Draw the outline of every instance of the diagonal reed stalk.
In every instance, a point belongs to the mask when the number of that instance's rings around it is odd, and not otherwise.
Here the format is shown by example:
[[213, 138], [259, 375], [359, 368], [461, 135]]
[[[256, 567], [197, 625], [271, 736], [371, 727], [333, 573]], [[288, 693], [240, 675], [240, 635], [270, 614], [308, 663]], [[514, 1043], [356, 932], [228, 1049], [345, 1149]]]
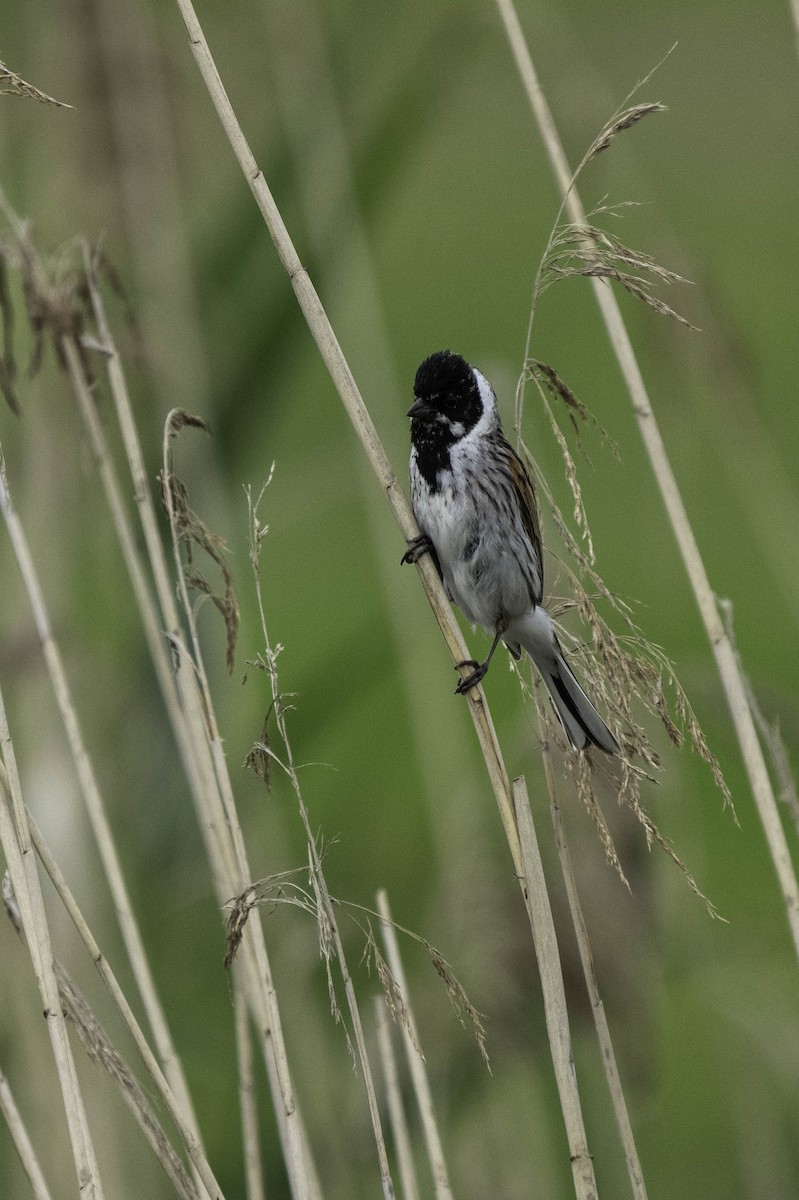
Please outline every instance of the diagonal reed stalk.
[[[102, 1200], [103, 1191], [95, 1152], [62, 1010], [54, 968], [50, 936], [21, 785], [3, 697], [0, 691], [0, 838], [13, 888], [20, 910], [21, 923], [39, 989], [66, 1113], [70, 1141], [79, 1187], [83, 1200]], [[12, 505], [0, 448], [0, 506], [13, 542], [18, 525]]]
[[32, 816], [28, 812], [28, 820], [35, 849], [63, 905], [94, 964], [136, 1046], [155, 1087], [181, 1136], [196, 1174], [196, 1179], [201, 1180], [203, 1189], [208, 1195], [221, 1200], [222, 1192], [208, 1163], [202, 1146], [191, 1122], [184, 1110], [182, 1099], [175, 1094], [150, 1047], [142, 1030], [108, 961], [94, 937], [47, 843]]
[[385, 998], [381, 996], [374, 996], [374, 1009], [380, 1059], [383, 1071], [385, 1093], [402, 1191], [403, 1200], [420, 1200], [420, 1196], [407, 1121], [402, 1100], [397, 1062], [392, 1039], [390, 1018]]
[[544, 768], [556, 843], [567, 893], [568, 902], [600, 1049], [602, 1065], [608, 1085], [627, 1165], [631, 1188], [635, 1200], [646, 1200], [647, 1192], [619, 1073], [617, 1062], [603, 1003], [599, 992], [588, 935], [560, 812], [550, 743], [546, 737], [546, 728], [539, 709], [538, 716]]
[[[795, 949], [799, 957], [799, 888], [762, 748], [747, 700], [745, 684], [717, 604], [646, 389], [642, 375], [614, 293], [601, 279], [590, 279], [609, 338], [627, 386], [636, 421], [657, 482], [714, 655], [766, 840], [780, 885]], [[570, 220], [577, 226], [586, 225], [586, 215], [556, 127], [539, 82], [513, 0], [495, 0], [506, 34]]]
[[569, 1140], [571, 1163], [576, 1197], [594, 1200], [597, 1195], [592, 1158], [588, 1148], [585, 1128], [577, 1088], [564, 985], [554, 922], [525, 780], [521, 777], [514, 780], [513, 793], [526, 879], [525, 900], [530, 920], [543, 993], [545, 1016], [558, 1090]]
[[[419, 534], [407, 500], [392, 468], [328, 318], [306, 269], [302, 266], [284, 222], [265, 179], [251, 151], [223, 85], [191, 1], [176, 0], [189, 35], [191, 49], [220, 120], [263, 217], [307, 323], [342, 402], [407, 541]], [[535, 886], [526, 872], [530, 862], [522, 855], [513, 795], [491, 717], [481, 689], [477, 686], [468, 692], [469, 706], [531, 922], [535, 930], [529, 900]], [[561, 1096], [571, 1155], [576, 1193], [580, 1200], [590, 1200], [597, 1195], [591, 1158], [587, 1150], [573, 1063], [570, 1074], [560, 1073]], [[425, 591], [456, 665], [468, 658], [468, 651], [429, 554], [416, 563]], [[560, 971], [556, 945], [546, 942], [545, 951], [557, 961], [547, 961], [541, 980], [548, 995]], [[553, 1061], [559, 1061], [564, 1035], [561, 1029], [553, 1042], [554, 1025], [550, 1032]], [[525, 828], [529, 830], [533, 823], [528, 804]]]

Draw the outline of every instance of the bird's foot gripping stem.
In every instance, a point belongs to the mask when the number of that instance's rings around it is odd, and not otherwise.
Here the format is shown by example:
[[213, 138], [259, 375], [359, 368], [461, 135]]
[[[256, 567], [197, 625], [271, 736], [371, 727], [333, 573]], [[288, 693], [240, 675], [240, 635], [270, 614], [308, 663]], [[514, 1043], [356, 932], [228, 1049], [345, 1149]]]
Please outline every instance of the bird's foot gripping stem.
[[430, 538], [426, 534], [421, 534], [408, 542], [408, 547], [401, 559], [401, 565], [408, 564], [415, 564], [422, 555], [433, 551], [433, 544]]
[[480, 663], [472, 659], [468, 659], [456, 664], [456, 670], [466, 666], [472, 666], [474, 669], [471, 673], [460, 680], [455, 690], [455, 694], [462, 695], [466, 694], [470, 689], [480, 683], [488, 669], [488, 661]]

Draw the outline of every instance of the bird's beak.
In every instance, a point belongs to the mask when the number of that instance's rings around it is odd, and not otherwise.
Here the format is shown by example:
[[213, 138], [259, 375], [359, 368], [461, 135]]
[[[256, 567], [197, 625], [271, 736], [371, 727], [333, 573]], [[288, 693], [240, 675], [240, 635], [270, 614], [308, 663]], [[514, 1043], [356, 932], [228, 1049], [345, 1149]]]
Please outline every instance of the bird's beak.
[[434, 411], [432, 407], [426, 399], [420, 397], [415, 399], [413, 404], [406, 415], [411, 418], [422, 418], [431, 415]]

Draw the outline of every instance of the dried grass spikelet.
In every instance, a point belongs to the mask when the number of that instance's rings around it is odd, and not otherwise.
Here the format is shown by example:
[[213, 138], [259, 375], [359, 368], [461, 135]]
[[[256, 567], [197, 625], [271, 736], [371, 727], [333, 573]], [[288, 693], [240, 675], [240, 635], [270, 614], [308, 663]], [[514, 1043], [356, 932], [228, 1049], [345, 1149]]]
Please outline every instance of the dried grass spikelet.
[[51, 344], [61, 369], [67, 369], [62, 344], [64, 337], [73, 339], [88, 381], [94, 380], [89, 358], [81, 339], [89, 303], [89, 294], [77, 242], [70, 241], [45, 262], [41, 259], [34, 248], [29, 224], [18, 219], [0, 190], [0, 207], [9, 228], [0, 237], [0, 328], [3, 332], [0, 350], [0, 389], [13, 412], [20, 412], [16, 388], [18, 369], [13, 347], [14, 326], [13, 307], [9, 290], [9, 271], [13, 271], [20, 280], [24, 306], [33, 338], [33, 348], [27, 368], [28, 376], [33, 377], [42, 365], [46, 345]]
[[[298, 908], [313, 916], [319, 927], [321, 952], [326, 961], [332, 960], [333, 948], [329, 925], [325, 936], [324, 908], [314, 884], [315, 873], [312, 868], [296, 868], [255, 882], [229, 902], [226, 923], [225, 969], [230, 969], [238, 950], [249, 915], [256, 906], [273, 910], [282, 904]], [[378, 946], [372, 928], [372, 919], [381, 920], [379, 914], [363, 906], [331, 897], [336, 910], [346, 914], [356, 926], [364, 940], [362, 960], [369, 969], [373, 968], [384, 992], [386, 1003], [394, 1021], [407, 1031], [418, 1054], [424, 1056], [415, 1034], [400, 987]], [[445, 987], [452, 1006], [463, 1028], [472, 1028], [482, 1059], [490, 1069], [486, 1045], [484, 1015], [475, 1007], [451, 965], [436, 947], [421, 935], [392, 921], [393, 927], [423, 947]], [[327, 973], [332, 1012], [336, 1020], [341, 1020], [331, 974]], [[298, 882], [297, 876], [307, 877], [307, 884]]]
[[591, 161], [610, 146], [614, 139], [621, 133], [633, 127], [647, 116], [654, 113], [666, 111], [666, 106], [658, 102], [650, 102], [629, 106], [614, 115], [589, 147], [584, 160], [586, 164]]
[[35, 87], [9, 68], [0, 60], [0, 95], [12, 95], [36, 100], [42, 103], [61, 108], [72, 109], [71, 105], [56, 99]]
[[[173, 471], [158, 474], [165, 506], [172, 517], [176, 537], [185, 550], [186, 562], [185, 576], [188, 586], [200, 595], [208, 597], [222, 616], [226, 633], [226, 661], [228, 672], [233, 671], [239, 620], [239, 610], [232, 574], [226, 558], [228, 547], [223, 539], [211, 531], [189, 505], [187, 487]], [[167, 431], [170, 440], [177, 436], [181, 429], [188, 427], [209, 431], [206, 421], [182, 409], [175, 409], [170, 414]], [[217, 567], [222, 577], [223, 589], [221, 594], [214, 589], [196, 565], [194, 557], [195, 548], [201, 550]]]

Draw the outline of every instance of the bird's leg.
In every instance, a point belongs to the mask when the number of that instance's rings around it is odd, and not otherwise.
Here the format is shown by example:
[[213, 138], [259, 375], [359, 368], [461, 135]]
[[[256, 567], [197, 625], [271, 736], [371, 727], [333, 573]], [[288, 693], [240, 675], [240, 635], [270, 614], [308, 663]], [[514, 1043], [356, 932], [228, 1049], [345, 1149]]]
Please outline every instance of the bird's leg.
[[482, 680], [488, 669], [493, 655], [507, 628], [507, 620], [499, 623], [492, 645], [486, 658], [482, 664], [473, 659], [468, 659], [456, 664], [456, 669], [466, 666], [472, 666], [476, 668], [468, 675], [460, 680], [455, 690], [455, 694], [465, 694]]
[[408, 547], [401, 560], [401, 565], [408, 564], [415, 564], [422, 555], [433, 551], [433, 544], [430, 538], [425, 534], [421, 534], [408, 542]]

